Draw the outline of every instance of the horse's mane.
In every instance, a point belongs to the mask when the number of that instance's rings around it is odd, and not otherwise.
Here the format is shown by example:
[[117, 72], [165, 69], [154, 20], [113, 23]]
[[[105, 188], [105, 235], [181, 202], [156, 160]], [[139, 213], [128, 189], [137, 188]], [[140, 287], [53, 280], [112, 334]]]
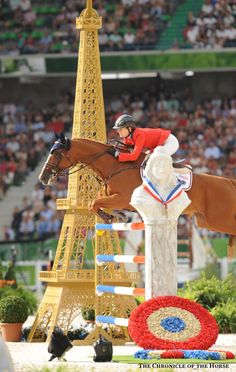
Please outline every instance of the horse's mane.
[[[79, 139], [71, 139], [71, 141], [76, 141], [80, 142], [81, 141], [84, 143], [88, 142], [88, 145], [97, 145], [98, 148], [97, 151], [107, 151], [105, 150], [114, 147], [117, 149], [122, 151], [123, 152], [131, 152], [129, 151], [133, 149], [133, 146], [126, 145], [121, 142], [118, 140], [113, 140], [111, 141], [115, 144], [109, 143], [105, 143], [89, 139], [81, 138], [77, 138]], [[140, 165], [144, 159], [145, 157], [145, 153], [142, 153], [136, 161], [132, 161], [133, 165], [134, 164]], [[119, 163], [123, 165], [127, 164], [128, 163], [126, 162], [122, 163]], [[131, 163], [132, 162], [127, 162], [129, 163]]]
[[83, 138], [78, 138], [73, 140], [78, 141], [88, 142], [88, 144], [94, 144], [94, 143], [102, 147], [100, 148], [105, 150], [109, 148], [114, 147], [118, 149], [123, 151], [128, 152], [133, 149], [133, 146], [124, 144], [124, 143], [116, 139], [113, 139], [107, 142], [106, 143], [89, 139]]

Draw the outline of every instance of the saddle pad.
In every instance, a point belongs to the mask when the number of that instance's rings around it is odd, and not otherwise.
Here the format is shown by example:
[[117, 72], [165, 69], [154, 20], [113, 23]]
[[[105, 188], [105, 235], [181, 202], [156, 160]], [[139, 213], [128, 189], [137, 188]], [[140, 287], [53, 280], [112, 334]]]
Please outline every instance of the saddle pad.
[[180, 183], [182, 184], [183, 188], [184, 191], [188, 191], [191, 188], [192, 184], [192, 171], [185, 172], [182, 172], [182, 169], [178, 169], [177, 171], [175, 170], [174, 174], [175, 174]]

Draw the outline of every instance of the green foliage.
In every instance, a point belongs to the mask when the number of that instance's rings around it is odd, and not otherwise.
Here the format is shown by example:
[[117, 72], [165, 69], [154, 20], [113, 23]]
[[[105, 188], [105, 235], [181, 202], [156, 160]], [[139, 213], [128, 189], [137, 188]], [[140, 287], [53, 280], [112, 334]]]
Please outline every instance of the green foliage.
[[228, 275], [225, 280], [220, 280], [213, 276], [210, 279], [205, 276], [207, 275], [203, 273], [200, 279], [187, 283], [186, 288], [179, 291], [179, 295], [181, 296], [197, 302], [210, 311], [215, 318], [219, 327], [219, 331], [222, 333], [236, 333], [236, 304], [235, 300], [236, 296], [236, 283], [234, 275]]
[[15, 296], [9, 296], [0, 300], [0, 322], [3, 323], [24, 323], [27, 319], [29, 314], [27, 306], [27, 304], [22, 298]]
[[70, 341], [78, 340], [82, 340], [86, 338], [89, 333], [85, 328], [81, 326], [81, 327], [73, 329], [69, 329], [67, 336]]
[[3, 280], [4, 279], [3, 274], [3, 267], [1, 259], [0, 262], [0, 280]]
[[18, 296], [25, 300], [27, 307], [29, 311], [29, 315], [33, 315], [36, 312], [37, 308], [37, 299], [34, 293], [30, 290], [28, 290], [22, 287], [13, 288], [8, 286], [5, 287], [1, 288], [0, 289], [0, 300], [9, 296]]
[[199, 303], [204, 307], [209, 310], [222, 303], [226, 303], [228, 299], [232, 299], [236, 297], [236, 286], [235, 281], [232, 275], [227, 276], [226, 280], [220, 280], [213, 276], [209, 279], [207, 279], [205, 274], [202, 274], [200, 279], [187, 283], [185, 289], [179, 291], [179, 295], [188, 299], [193, 300]]
[[143, 303], [144, 301], [145, 303], [145, 297], [143, 296], [136, 296], [135, 299], [137, 305], [139, 305]]
[[236, 303], [234, 299], [228, 299], [226, 302], [219, 305], [215, 307], [211, 310], [211, 314], [213, 315], [216, 320], [219, 327], [220, 332], [223, 333], [236, 333]]
[[82, 311], [82, 316], [84, 320], [91, 321], [95, 321], [95, 310], [92, 308], [83, 308]]

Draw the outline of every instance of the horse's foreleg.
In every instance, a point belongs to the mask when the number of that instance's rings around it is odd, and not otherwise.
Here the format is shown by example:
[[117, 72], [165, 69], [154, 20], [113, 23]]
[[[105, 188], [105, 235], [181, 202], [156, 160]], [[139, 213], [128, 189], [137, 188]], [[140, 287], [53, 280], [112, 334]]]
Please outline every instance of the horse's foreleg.
[[100, 216], [106, 223], [111, 223], [114, 218], [115, 217], [103, 211], [102, 209], [122, 209], [126, 207], [127, 209], [128, 201], [123, 198], [120, 194], [113, 194], [113, 195], [102, 197], [93, 201], [89, 203], [89, 210], [94, 212]]
[[123, 198], [120, 194], [113, 194], [113, 195], [102, 197], [98, 199], [96, 199], [89, 203], [89, 210], [93, 211], [93, 212], [97, 213], [99, 209], [121, 209], [126, 208], [129, 202]]

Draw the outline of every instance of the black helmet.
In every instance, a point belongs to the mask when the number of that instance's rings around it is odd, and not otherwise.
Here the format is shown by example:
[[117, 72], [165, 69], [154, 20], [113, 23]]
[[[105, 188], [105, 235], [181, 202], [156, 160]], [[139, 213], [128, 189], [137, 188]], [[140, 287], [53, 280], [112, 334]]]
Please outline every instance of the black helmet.
[[136, 122], [134, 118], [130, 115], [125, 115], [127, 114], [119, 116], [115, 123], [115, 126], [114, 124], [113, 129], [118, 129], [127, 127], [131, 127], [135, 128], [136, 126]]

